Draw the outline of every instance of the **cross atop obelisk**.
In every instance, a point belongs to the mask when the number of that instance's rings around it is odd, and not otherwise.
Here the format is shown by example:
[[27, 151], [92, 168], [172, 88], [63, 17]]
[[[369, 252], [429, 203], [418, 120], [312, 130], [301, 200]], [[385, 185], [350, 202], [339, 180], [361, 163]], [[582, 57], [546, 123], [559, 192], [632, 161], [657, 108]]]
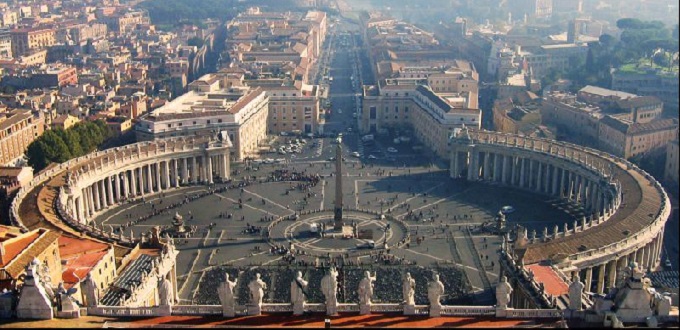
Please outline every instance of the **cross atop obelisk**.
[[338, 138], [337, 142], [336, 153], [336, 169], [335, 173], [336, 181], [335, 193], [334, 226], [334, 230], [342, 230], [343, 225], [344, 225], [343, 221], [342, 210], [343, 205], [342, 186], [342, 153], [341, 138]]

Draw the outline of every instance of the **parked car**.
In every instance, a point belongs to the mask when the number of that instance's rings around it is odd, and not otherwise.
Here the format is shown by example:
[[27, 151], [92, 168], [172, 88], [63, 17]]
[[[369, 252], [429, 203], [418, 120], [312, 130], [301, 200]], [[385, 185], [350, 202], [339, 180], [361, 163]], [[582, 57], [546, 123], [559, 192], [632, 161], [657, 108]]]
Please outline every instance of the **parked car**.
[[388, 152], [392, 153], [396, 153], [399, 151], [396, 148], [392, 147], [388, 147], [387, 150]]
[[375, 247], [375, 243], [373, 240], [369, 240], [369, 241], [362, 243], [357, 243], [356, 246], [357, 249], [374, 249]]

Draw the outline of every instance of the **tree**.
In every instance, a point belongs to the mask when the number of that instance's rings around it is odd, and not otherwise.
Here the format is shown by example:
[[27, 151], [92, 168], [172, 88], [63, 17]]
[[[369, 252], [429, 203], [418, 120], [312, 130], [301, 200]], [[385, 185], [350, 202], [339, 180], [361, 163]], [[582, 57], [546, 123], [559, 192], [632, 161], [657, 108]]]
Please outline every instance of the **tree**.
[[193, 37], [189, 39], [188, 38], [187, 44], [190, 46], [197, 46], [195, 47], [200, 48], [203, 46], [204, 42], [204, 41], [202, 38], [198, 37]]
[[622, 30], [629, 29], [638, 29], [643, 28], [644, 25], [641, 20], [634, 18], [621, 18], [623, 19], [619, 19], [616, 23], [617, 27]]
[[26, 154], [28, 158], [28, 163], [33, 167], [36, 172], [42, 170], [49, 164], [53, 162], [61, 163], [73, 158], [82, 156], [93, 151], [107, 140], [111, 135], [109, 128], [102, 120], [97, 121], [77, 124], [73, 127], [67, 130], [59, 129], [49, 130], [29, 145]]

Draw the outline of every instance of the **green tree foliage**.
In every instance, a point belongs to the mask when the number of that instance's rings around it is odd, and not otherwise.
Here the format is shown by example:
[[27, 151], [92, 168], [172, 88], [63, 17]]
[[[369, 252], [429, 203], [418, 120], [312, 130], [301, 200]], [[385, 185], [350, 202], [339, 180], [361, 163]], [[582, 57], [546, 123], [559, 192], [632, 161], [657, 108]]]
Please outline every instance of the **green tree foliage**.
[[33, 167], [36, 172], [42, 170], [48, 165], [53, 162], [61, 163], [73, 158], [82, 156], [93, 151], [111, 137], [111, 133], [105, 122], [98, 120], [93, 122], [80, 123], [67, 130], [59, 129], [48, 130], [40, 137], [34, 141], [28, 146], [26, 154], [28, 158], [28, 163]]
[[187, 42], [188, 46], [195, 46], [199, 48], [202, 47], [204, 42], [202, 38], [198, 37], [191, 37], [193, 38], [189, 38]]

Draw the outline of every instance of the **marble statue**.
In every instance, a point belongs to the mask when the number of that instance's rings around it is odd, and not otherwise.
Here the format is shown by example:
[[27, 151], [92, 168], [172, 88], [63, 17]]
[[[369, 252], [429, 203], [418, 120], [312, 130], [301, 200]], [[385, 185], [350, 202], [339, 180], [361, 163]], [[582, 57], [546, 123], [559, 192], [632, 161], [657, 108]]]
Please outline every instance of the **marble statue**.
[[569, 294], [569, 308], [576, 310], [581, 310], [582, 306], [582, 296], [583, 290], [585, 286], [584, 284], [580, 282], [579, 274], [575, 274], [572, 279], [572, 283], [569, 286], [568, 290]]
[[373, 295], [373, 288], [376, 276], [371, 276], [370, 271], [366, 271], [364, 278], [360, 281], [357, 293], [359, 297], [360, 311], [360, 315], [370, 314], [371, 308], [371, 299]]
[[266, 283], [261, 279], [260, 273], [257, 273], [254, 280], [249, 283], [248, 287], [250, 291], [251, 299], [251, 305], [260, 306], [262, 305], [262, 301], [264, 293], [264, 291], [267, 287]]
[[228, 317], [235, 317], [235, 304], [236, 306], [235, 297], [235, 290], [238, 282], [238, 278], [233, 281], [230, 281], [228, 273], [225, 273], [226, 277], [224, 282], [218, 287], [218, 292], [223, 311], [223, 316]]
[[360, 282], [358, 289], [358, 294], [361, 305], [371, 305], [371, 299], [373, 295], [373, 286], [375, 285], [372, 283], [376, 280], [376, 276], [371, 276], [370, 271], [366, 271], [364, 278]]
[[402, 284], [402, 289], [404, 301], [403, 302], [404, 305], [415, 305], [415, 299], [414, 301], [415, 291], [415, 281], [411, 276], [411, 274], [407, 272]]
[[441, 297], [444, 293], [444, 288], [443, 283], [440, 281], [438, 273], [433, 275], [433, 280], [428, 283], [428, 298], [430, 306], [434, 306], [441, 307], [441, 303], [440, 301]]
[[496, 288], [497, 308], [506, 308], [510, 301], [510, 297], [513, 290], [511, 286], [507, 281], [507, 276], [502, 276]]
[[308, 285], [308, 281], [303, 280], [302, 272], [298, 271], [295, 279], [291, 283], [291, 301], [293, 305], [294, 311], [294, 315], [302, 315], [304, 312], [304, 307], [306, 295], [306, 290]]
[[159, 302], [159, 306], [172, 306], [174, 303], [174, 295], [172, 283], [165, 277], [161, 277], [158, 282]]
[[85, 305], [88, 307], [95, 307], [98, 305], [99, 291], [97, 285], [91, 275], [91, 273], [88, 273], [82, 285], [83, 292], [85, 300]]
[[433, 280], [428, 283], [428, 298], [430, 305], [429, 317], [439, 317], [441, 314], [441, 310], [442, 306], [440, 300], [445, 291], [444, 284], [440, 281], [438, 273], [433, 275]]
[[333, 315], [337, 314], [337, 288], [338, 284], [337, 280], [338, 272], [334, 267], [331, 267], [328, 274], [326, 274], [322, 280], [321, 285], [322, 291], [325, 297], [325, 302], [327, 310], [327, 315]]

